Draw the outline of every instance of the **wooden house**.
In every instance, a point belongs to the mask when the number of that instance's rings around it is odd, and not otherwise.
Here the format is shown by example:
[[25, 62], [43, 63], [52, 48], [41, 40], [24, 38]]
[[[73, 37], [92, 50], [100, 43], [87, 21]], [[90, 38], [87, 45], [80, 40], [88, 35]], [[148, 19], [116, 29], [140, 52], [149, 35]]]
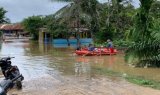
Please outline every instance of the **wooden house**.
[[25, 32], [22, 25], [18, 23], [19, 24], [1, 24], [0, 26], [0, 30], [3, 34], [3, 37], [16, 37], [14, 38], [18, 37], [17, 38], [21, 37], [25, 37], [29, 36], [29, 32]]

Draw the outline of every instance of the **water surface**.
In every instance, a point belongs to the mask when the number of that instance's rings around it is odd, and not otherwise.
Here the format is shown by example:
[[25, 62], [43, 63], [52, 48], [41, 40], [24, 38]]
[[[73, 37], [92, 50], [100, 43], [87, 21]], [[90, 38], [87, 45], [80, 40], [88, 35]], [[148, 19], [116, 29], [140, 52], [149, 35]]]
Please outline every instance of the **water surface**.
[[24, 75], [25, 79], [23, 82], [23, 89], [19, 90], [13, 89], [9, 91], [9, 94], [28, 95], [148, 95], [160, 95], [160, 91], [133, 85], [127, 82], [122, 78], [114, 76], [112, 77], [99, 75], [102, 73], [103, 75], [103, 70], [118, 72], [125, 75], [129, 74], [138, 76], [142, 76], [149, 79], [158, 80], [159, 82], [160, 76], [159, 74], [160, 70], [158, 69], [149, 68], [142, 69], [144, 68], [133, 68], [128, 66], [124, 61], [124, 54], [120, 54], [113, 56], [85, 56], [83, 57], [74, 55], [74, 48], [54, 48], [50, 45], [39, 44], [34, 42], [25, 42], [16, 41], [12, 42], [6, 42], [1, 44], [0, 51], [0, 57], [7, 56], [12, 56], [16, 57], [12, 60], [12, 64], [18, 66], [22, 74]]
[[124, 54], [120, 54], [113, 56], [84, 56], [86, 57], [76, 56], [74, 53], [74, 49], [70, 48], [55, 48], [54, 49], [52, 45], [47, 45], [40, 44], [33, 42], [5, 42], [7, 43], [2, 43], [0, 53], [1, 57], [4, 56], [13, 56], [16, 58], [12, 60], [14, 65], [18, 65], [22, 73], [26, 78], [26, 79], [30, 79], [40, 77], [46, 74], [52, 75], [55, 76], [61, 75], [68, 76], [79, 76], [89, 78], [91, 78], [97, 75], [95, 68], [100, 68], [109, 70], [122, 73], [123, 74], [128, 74], [145, 77], [146, 79], [160, 80], [160, 69], [152, 68], [136, 68], [130, 67], [125, 63], [124, 58]]

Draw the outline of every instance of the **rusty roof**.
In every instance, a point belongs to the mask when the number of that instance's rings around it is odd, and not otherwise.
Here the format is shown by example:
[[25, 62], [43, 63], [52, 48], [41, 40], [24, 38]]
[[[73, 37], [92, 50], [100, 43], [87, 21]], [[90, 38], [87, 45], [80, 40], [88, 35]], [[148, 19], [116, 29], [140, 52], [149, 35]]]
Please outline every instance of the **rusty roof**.
[[23, 30], [23, 26], [20, 24], [1, 24], [0, 26], [0, 30]]

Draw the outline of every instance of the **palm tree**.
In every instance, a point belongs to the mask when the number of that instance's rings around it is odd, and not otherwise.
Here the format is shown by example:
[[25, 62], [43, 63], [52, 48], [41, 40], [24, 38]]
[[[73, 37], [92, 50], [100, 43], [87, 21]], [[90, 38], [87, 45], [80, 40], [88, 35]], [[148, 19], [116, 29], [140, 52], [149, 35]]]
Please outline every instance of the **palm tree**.
[[[68, 27], [74, 27], [71, 29], [73, 32], [73, 29], [74, 28], [75, 30], [74, 31], [76, 31], [77, 45], [77, 47], [80, 47], [80, 36], [81, 20], [85, 21], [88, 26], [90, 24], [88, 23], [90, 19], [89, 15], [88, 15], [82, 11], [82, 9], [80, 5], [81, 1], [80, 3], [80, 0], [76, 0], [72, 2], [71, 2], [67, 5], [62, 8], [54, 14], [55, 18], [58, 19], [59, 22], [62, 23], [68, 23], [69, 26]], [[76, 22], [76, 26], [75, 24]]]
[[[98, 21], [97, 17], [98, 19], [98, 13], [97, 9], [98, 5], [98, 1], [96, 0], [52, 0], [55, 1], [65, 1], [70, 2], [72, 6], [75, 6], [71, 8], [74, 8], [77, 12], [77, 17], [80, 17], [78, 16], [82, 14], [85, 15], [83, 14], [87, 15], [86, 14], [91, 17], [90, 25], [92, 25], [90, 27], [92, 33], [93, 31], [93, 33], [97, 31]], [[72, 11], [72, 9], [67, 9], [65, 11], [67, 12], [69, 11], [66, 11], [67, 10], [68, 10]], [[66, 8], [67, 7], [63, 7], [62, 10]]]
[[98, 8], [99, 10], [99, 4], [97, 0], [81, 0], [81, 7], [85, 13], [89, 15], [91, 17], [90, 28], [91, 34], [93, 39], [95, 39], [94, 34], [95, 36], [95, 33], [99, 31], [99, 13]]
[[130, 33], [131, 40], [135, 43], [132, 46], [131, 45], [127, 51], [127, 55], [129, 58], [127, 59], [136, 59], [137, 66], [155, 66], [160, 67], [160, 42], [159, 37], [160, 39], [160, 33], [157, 31], [160, 31], [159, 22], [154, 23], [152, 19], [149, 14], [150, 9], [153, 2], [153, 0], [140, 0], [141, 4], [139, 11], [136, 16], [134, 20], [135, 20], [134, 29]]
[[77, 30], [77, 44], [79, 48], [80, 46], [79, 47], [80, 43], [79, 38], [80, 34], [80, 20], [83, 19], [87, 24], [87, 25], [90, 29], [92, 38], [94, 38], [93, 34], [94, 36], [95, 32], [99, 31], [98, 30], [98, 23], [97, 23], [98, 21], [97, 16], [98, 18], [97, 14], [98, 10], [97, 12], [97, 3], [99, 3], [95, 0], [55, 0], [58, 1], [65, 1], [70, 2], [70, 4], [66, 6], [61, 9], [55, 14], [57, 18], [58, 17], [61, 18], [62, 23], [64, 21], [70, 22], [74, 20], [78, 23], [76, 24]]

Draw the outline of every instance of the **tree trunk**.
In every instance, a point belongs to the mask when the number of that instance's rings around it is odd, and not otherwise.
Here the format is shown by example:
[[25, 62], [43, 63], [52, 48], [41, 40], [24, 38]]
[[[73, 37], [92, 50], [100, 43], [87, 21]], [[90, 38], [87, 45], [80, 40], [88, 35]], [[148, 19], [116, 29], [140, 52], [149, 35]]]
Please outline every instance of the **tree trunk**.
[[68, 46], [70, 46], [69, 38], [66, 39], [67, 41]]
[[[77, 48], [80, 48], [81, 47], [80, 38], [80, 21], [79, 14], [80, 16], [79, 11], [79, 7], [77, 10], [77, 19], [76, 17], [77, 20], [77, 24], [76, 22], [77, 26]], [[80, 8], [80, 0], [77, 0], [78, 5]]]

